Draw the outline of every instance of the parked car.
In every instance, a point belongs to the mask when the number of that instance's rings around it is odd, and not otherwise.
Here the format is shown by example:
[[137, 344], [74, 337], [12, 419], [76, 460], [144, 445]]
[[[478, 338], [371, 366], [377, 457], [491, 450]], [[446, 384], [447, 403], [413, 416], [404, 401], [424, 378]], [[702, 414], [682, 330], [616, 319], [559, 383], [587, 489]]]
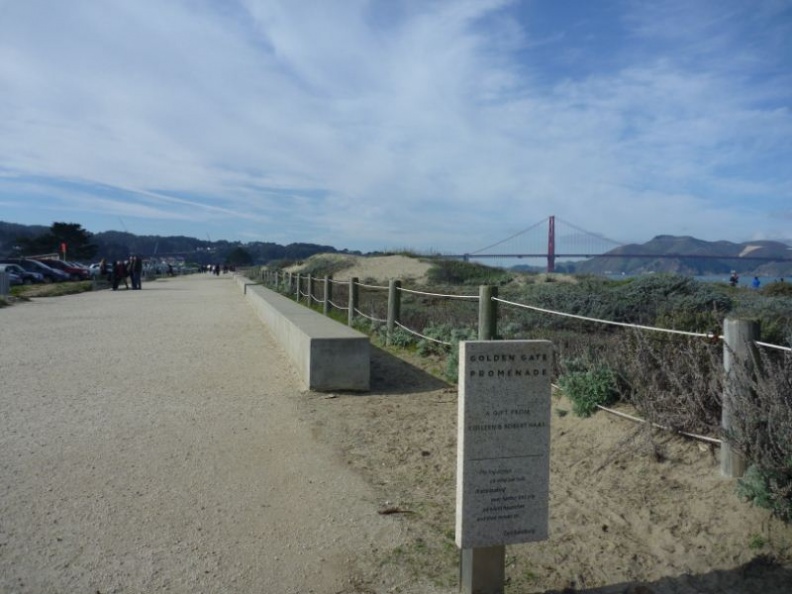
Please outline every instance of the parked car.
[[51, 268], [38, 260], [26, 259], [8, 259], [1, 261], [4, 263], [13, 263], [18, 265], [25, 270], [42, 274], [45, 282], [59, 282], [69, 280], [69, 275], [62, 271]]
[[4, 271], [15, 275], [21, 278], [24, 284], [40, 283], [44, 283], [44, 277], [41, 273], [37, 272], [28, 271], [17, 264], [13, 263], [0, 263], [0, 271]]
[[52, 268], [60, 270], [66, 273], [70, 280], [87, 280], [91, 277], [86, 269], [61, 260], [47, 259], [40, 259], [39, 261]]
[[72, 267], [80, 270], [80, 274], [83, 278], [83, 280], [87, 279], [91, 279], [93, 276], [89, 267], [81, 263], [73, 261], [66, 261], [65, 263]]

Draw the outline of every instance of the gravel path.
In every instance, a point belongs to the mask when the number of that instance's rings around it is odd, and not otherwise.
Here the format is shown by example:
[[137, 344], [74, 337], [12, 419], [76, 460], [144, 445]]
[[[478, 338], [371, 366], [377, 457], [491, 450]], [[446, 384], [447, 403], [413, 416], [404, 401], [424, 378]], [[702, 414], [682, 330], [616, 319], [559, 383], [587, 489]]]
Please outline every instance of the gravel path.
[[308, 423], [300, 418], [300, 382], [230, 277], [193, 276], [146, 283], [142, 291], [108, 291], [36, 300], [0, 310], [0, 593], [220, 592], [327, 593], [354, 592], [356, 566], [372, 549], [396, 546], [400, 537], [398, 520], [376, 514], [376, 495], [333, 453], [316, 447]]

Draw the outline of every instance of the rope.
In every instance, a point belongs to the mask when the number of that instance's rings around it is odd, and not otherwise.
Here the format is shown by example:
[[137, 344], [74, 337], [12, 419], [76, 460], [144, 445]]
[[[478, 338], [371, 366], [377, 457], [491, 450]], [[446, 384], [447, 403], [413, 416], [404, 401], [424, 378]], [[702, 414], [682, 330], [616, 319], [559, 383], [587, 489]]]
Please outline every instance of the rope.
[[348, 312], [348, 306], [346, 307], [338, 305], [331, 300], [329, 300], [329, 304], [333, 306], [335, 308], [341, 310], [347, 310]]
[[[722, 440], [706, 436], [686, 432], [673, 429], [673, 428], [655, 423], [650, 423], [646, 420], [638, 417], [599, 405], [596, 405], [598, 409], [602, 410], [608, 413], [639, 423], [649, 423], [652, 427], [671, 432], [691, 438], [718, 445], [722, 445]], [[551, 384], [553, 388], [559, 391], [564, 391], [557, 385]]]
[[491, 300], [514, 306], [533, 310], [544, 313], [599, 323], [631, 328], [682, 335], [706, 338], [713, 340], [722, 338], [719, 335], [711, 333], [700, 333], [669, 329], [660, 328], [622, 322], [618, 322], [594, 318], [573, 314], [565, 313], [517, 303], [494, 297]]
[[776, 349], [788, 352], [792, 352], [792, 348], [776, 345], [771, 344], [758, 341], [754, 341], [756, 345], [768, 348]]
[[369, 285], [361, 283], [356, 283], [358, 286], [370, 289], [381, 290], [388, 290], [388, 287], [384, 286]]
[[359, 315], [365, 318], [375, 322], [382, 323], [387, 323], [387, 321], [370, 316], [367, 315], [357, 309], [353, 310]]
[[399, 287], [398, 290], [403, 292], [417, 295], [421, 295], [454, 299], [474, 299], [478, 300], [480, 296], [451, 295], [453, 294], [440, 294], [411, 290]]
[[452, 346], [452, 344], [448, 342], [435, 339], [419, 333], [404, 326], [398, 322], [395, 322], [395, 325], [407, 332], [413, 335], [429, 341], [433, 342], [447, 346]]
[[[651, 426], [659, 429], [672, 432], [695, 439], [719, 445], [722, 445], [722, 440], [715, 438], [709, 437], [677, 430], [667, 426], [665, 426], [651, 422]], [[646, 420], [618, 411], [597, 405], [597, 408], [614, 415], [628, 419], [635, 422], [648, 423]]]

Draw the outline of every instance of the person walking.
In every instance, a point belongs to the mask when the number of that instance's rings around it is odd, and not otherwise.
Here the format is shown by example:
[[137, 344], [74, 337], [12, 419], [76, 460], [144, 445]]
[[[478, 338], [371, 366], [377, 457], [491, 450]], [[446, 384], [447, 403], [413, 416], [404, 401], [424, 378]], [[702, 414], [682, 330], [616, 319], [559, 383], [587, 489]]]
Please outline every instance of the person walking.
[[115, 265], [115, 279], [113, 289], [117, 290], [121, 282], [123, 281], [126, 290], [130, 289], [127, 281], [128, 271], [127, 263], [124, 261], [117, 261]]
[[140, 290], [142, 287], [142, 259], [136, 255], [130, 256], [129, 269], [133, 290]]
[[118, 290], [119, 282], [119, 261], [114, 261], [108, 266], [109, 272], [109, 276], [108, 280], [111, 282], [113, 291]]

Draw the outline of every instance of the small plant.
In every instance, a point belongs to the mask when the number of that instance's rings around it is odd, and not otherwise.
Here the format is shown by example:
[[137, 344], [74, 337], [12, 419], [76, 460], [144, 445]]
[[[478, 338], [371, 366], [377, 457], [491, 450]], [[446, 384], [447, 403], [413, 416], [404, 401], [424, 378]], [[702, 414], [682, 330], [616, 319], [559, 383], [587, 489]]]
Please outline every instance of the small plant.
[[441, 284], [455, 284], [459, 285], [468, 284], [502, 284], [511, 280], [512, 276], [502, 269], [489, 267], [481, 264], [456, 260], [435, 260], [427, 275], [429, 282]]
[[592, 415], [596, 410], [598, 406], [604, 406], [615, 402], [618, 398], [617, 378], [615, 373], [609, 368], [602, 366], [598, 366], [585, 371], [575, 371], [569, 372], [559, 378], [559, 382], [563, 391], [572, 402], [573, 406], [573, 412], [580, 417], [587, 417]]
[[390, 346], [402, 348], [407, 348], [415, 344], [415, 339], [411, 334], [397, 326], [391, 334], [389, 341]]
[[774, 515], [787, 522], [792, 521], [792, 478], [781, 473], [776, 473], [761, 469], [758, 465], [751, 465], [742, 478], [738, 479], [737, 488], [738, 496], [758, 507], [770, 510]]
[[767, 544], [767, 540], [763, 536], [755, 534], [751, 536], [749, 543], [749, 549], [754, 550], [754, 551], [763, 549], [766, 544]]
[[317, 278], [321, 278], [325, 276], [330, 276], [341, 271], [349, 268], [354, 265], [354, 260], [350, 258], [339, 257], [335, 256], [313, 256], [306, 261], [301, 271], [302, 275], [312, 276]]

